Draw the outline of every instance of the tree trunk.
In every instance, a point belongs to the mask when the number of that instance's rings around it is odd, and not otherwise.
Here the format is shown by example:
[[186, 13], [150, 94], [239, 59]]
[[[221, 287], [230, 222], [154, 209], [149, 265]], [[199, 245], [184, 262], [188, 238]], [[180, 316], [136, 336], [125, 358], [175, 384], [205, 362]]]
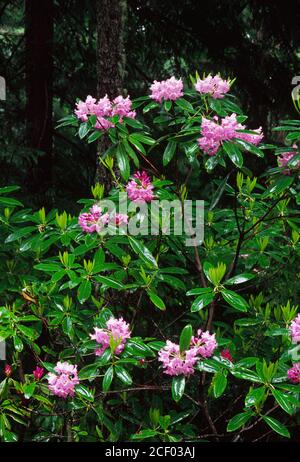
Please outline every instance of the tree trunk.
[[27, 146], [31, 149], [42, 151], [42, 155], [38, 160], [38, 165], [32, 169], [30, 181], [30, 189], [34, 192], [46, 192], [51, 185], [52, 181], [53, 156], [52, 149], [52, 105], [53, 89], [52, 90], [53, 79], [53, 0], [25, 0], [25, 28], [26, 50], [26, 91], [27, 95], [26, 118]]
[[[98, 80], [97, 90], [98, 98], [103, 98], [106, 94], [113, 99], [122, 93], [126, 57], [124, 47], [124, 32], [127, 9], [127, 0], [97, 0], [97, 82]], [[109, 172], [105, 169], [99, 161], [97, 161], [96, 182], [104, 184], [106, 193], [110, 190], [112, 185]], [[104, 136], [98, 145], [99, 155], [103, 155], [109, 146], [108, 136]]]

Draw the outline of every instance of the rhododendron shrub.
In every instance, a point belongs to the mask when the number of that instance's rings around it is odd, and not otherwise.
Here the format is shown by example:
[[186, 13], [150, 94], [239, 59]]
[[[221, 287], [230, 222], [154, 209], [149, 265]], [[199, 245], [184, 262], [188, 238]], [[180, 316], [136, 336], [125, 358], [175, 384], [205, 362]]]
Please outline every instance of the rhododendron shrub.
[[[112, 188], [105, 197], [103, 184], [92, 185], [90, 198], [79, 199], [77, 215], [55, 209], [34, 211], [23, 206], [21, 193], [16, 186], [0, 187], [0, 294], [0, 336], [6, 343], [6, 359], [0, 362], [0, 441], [55, 441], [239, 441], [296, 439], [299, 425], [300, 357], [299, 285], [296, 276], [300, 253], [299, 210], [300, 121], [288, 120], [274, 130], [285, 133], [284, 145], [272, 145], [260, 125], [249, 123], [238, 104], [232, 79], [219, 75], [200, 76], [196, 74], [189, 83], [178, 76], [170, 76], [149, 86], [148, 94], [137, 99], [123, 95], [101, 95], [100, 100], [83, 94], [58, 127], [80, 138], [83, 143], [96, 143], [102, 135], [106, 137], [106, 151], [98, 153], [98, 160], [112, 177]], [[151, 234], [152, 207], [158, 201], [186, 204], [186, 200], [204, 200], [204, 240], [187, 245], [185, 227], [182, 234], [173, 232], [178, 218], [171, 206], [167, 214], [158, 217], [158, 225]], [[133, 222], [148, 232], [132, 234]], [[170, 226], [163, 223], [168, 214]]]

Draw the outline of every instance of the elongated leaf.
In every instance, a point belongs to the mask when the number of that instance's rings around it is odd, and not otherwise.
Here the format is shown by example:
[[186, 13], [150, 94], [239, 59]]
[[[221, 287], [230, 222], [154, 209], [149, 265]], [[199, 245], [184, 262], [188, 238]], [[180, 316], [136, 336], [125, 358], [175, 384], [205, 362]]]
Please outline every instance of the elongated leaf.
[[177, 144], [173, 141], [169, 141], [165, 149], [163, 156], [163, 165], [166, 166], [172, 159], [176, 151], [176, 148]]
[[148, 288], [147, 293], [152, 303], [158, 308], [163, 311], [166, 310], [166, 307], [164, 302], [156, 293], [149, 289]]
[[180, 339], [180, 343], [179, 341], [180, 347], [180, 352], [184, 352], [186, 350], [190, 347], [190, 345], [192, 334], [192, 327], [189, 323], [189, 325], [186, 325], [181, 332]]
[[114, 374], [114, 370], [113, 366], [111, 366], [106, 370], [105, 374], [103, 378], [102, 387], [103, 391], [108, 391], [111, 385], [113, 378]]
[[228, 422], [227, 429], [228, 432], [231, 432], [236, 430], [243, 426], [254, 414], [252, 411], [245, 411], [247, 412], [240, 413], [236, 415]]
[[172, 396], [175, 402], [178, 402], [182, 397], [184, 393], [185, 387], [185, 377], [183, 376], [175, 376], [177, 377], [173, 377], [172, 384]]
[[246, 300], [235, 292], [225, 289], [221, 291], [222, 296], [227, 303], [237, 310], [240, 311], [246, 312], [248, 309], [248, 304]]
[[267, 423], [269, 427], [277, 433], [285, 437], [290, 438], [290, 434], [288, 430], [285, 425], [284, 425], [276, 419], [272, 417], [267, 416], [263, 416], [263, 420]]
[[148, 266], [157, 268], [158, 266], [156, 261], [154, 257], [146, 246], [141, 242], [137, 240], [130, 236], [128, 236], [128, 239], [130, 244], [132, 248], [139, 256]]
[[214, 298], [214, 294], [211, 290], [211, 292], [205, 293], [196, 298], [191, 307], [191, 312], [195, 312], [199, 311], [212, 302]]

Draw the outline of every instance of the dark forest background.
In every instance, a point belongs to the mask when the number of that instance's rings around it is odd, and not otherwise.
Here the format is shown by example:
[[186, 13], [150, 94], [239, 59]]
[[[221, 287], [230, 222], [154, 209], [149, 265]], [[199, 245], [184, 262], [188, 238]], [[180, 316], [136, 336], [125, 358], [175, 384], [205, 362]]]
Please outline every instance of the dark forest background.
[[216, 1], [160, 0], [0, 0], [0, 75], [6, 79], [7, 91], [6, 101], [0, 101], [0, 185], [13, 184], [21, 185], [23, 198], [28, 204], [54, 206], [76, 211], [76, 200], [90, 195], [90, 187], [95, 182], [97, 144], [87, 145], [75, 138], [70, 129], [54, 130], [58, 120], [72, 111], [76, 98], [84, 99], [88, 93], [101, 98], [106, 92], [114, 97], [120, 91], [134, 98], [145, 93], [154, 79], [163, 79], [172, 76], [188, 78], [190, 73], [219, 72], [225, 77], [237, 77], [233, 91], [238, 97], [252, 127], [262, 126], [266, 136], [265, 141], [282, 142], [271, 130], [281, 119], [298, 117], [292, 103], [291, 94], [293, 76], [299, 74], [300, 43], [299, 38], [300, 0], [255, 1], [231, 0]]

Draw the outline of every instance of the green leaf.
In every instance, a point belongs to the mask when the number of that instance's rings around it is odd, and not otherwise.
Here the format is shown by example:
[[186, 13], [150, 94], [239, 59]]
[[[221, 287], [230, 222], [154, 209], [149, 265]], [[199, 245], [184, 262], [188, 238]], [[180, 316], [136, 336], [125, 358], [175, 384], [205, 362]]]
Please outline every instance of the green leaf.
[[163, 154], [163, 165], [166, 166], [172, 159], [176, 151], [176, 149], [177, 143], [173, 141], [169, 141], [167, 145]]
[[227, 427], [227, 431], [230, 432], [234, 431], [245, 425], [246, 422], [250, 420], [250, 418], [255, 414], [251, 411], [247, 411], [247, 412], [240, 413], [234, 416], [228, 423]]
[[88, 140], [87, 138], [88, 143], [91, 143], [97, 140], [101, 137], [102, 137], [103, 133], [101, 130], [95, 130], [94, 132], [89, 135]]
[[149, 250], [144, 244], [130, 236], [128, 236], [128, 239], [131, 246], [135, 253], [137, 253], [142, 260], [149, 266], [151, 267], [158, 268], [157, 262], [156, 261], [154, 257]]
[[98, 367], [100, 367], [96, 364], [92, 364], [85, 366], [82, 368], [80, 370], [78, 374], [79, 379], [82, 380], [96, 378], [94, 377], [98, 375]]
[[82, 123], [81, 124], [78, 131], [79, 137], [81, 139], [83, 139], [87, 134], [90, 128], [88, 123], [86, 122]]
[[106, 285], [107, 286], [119, 290], [124, 289], [125, 285], [120, 282], [116, 280], [109, 277], [97, 275], [95, 275], [94, 278], [96, 281]]
[[157, 108], [160, 106], [155, 102], [150, 102], [150, 103], [146, 105], [143, 109], [143, 113], [146, 113], [155, 108]]
[[214, 396], [215, 398], [219, 398], [224, 392], [226, 388], [227, 384], [227, 378], [222, 370], [215, 375], [215, 376], [213, 380], [213, 390]]
[[255, 276], [255, 275], [248, 273], [243, 273], [239, 275], [237, 275], [225, 281], [225, 284], [234, 285], [243, 283], [254, 278]]
[[180, 343], [179, 341], [180, 347], [180, 351], [181, 353], [188, 349], [190, 346], [191, 339], [192, 335], [192, 327], [189, 323], [189, 325], [187, 325], [182, 329], [180, 337]]
[[120, 143], [116, 152], [116, 156], [119, 170], [120, 170], [121, 175], [124, 179], [126, 181], [128, 180], [130, 173], [130, 168], [127, 154], [123, 145], [121, 144]]
[[77, 385], [75, 389], [76, 390], [76, 394], [85, 400], [92, 402], [94, 401], [94, 395], [91, 390], [87, 387], [81, 384], [79, 385]]
[[249, 306], [247, 302], [244, 298], [232, 291], [225, 289], [221, 291], [222, 296], [227, 303], [237, 310], [240, 311], [246, 312], [248, 310], [248, 306]]
[[258, 156], [259, 157], [264, 157], [264, 153], [257, 147], [251, 143], [248, 142], [243, 140], [237, 139], [234, 141], [246, 150]]
[[143, 439], [155, 437], [157, 435], [157, 431], [152, 429], [144, 429], [135, 434], [131, 435], [131, 440], [143, 440]]
[[86, 279], [84, 279], [81, 283], [78, 290], [78, 299], [80, 303], [84, 303], [90, 296], [91, 294], [92, 286], [90, 281]]
[[140, 132], [134, 132], [136, 133], [132, 133], [129, 138], [131, 142], [140, 142], [144, 144], [150, 145], [154, 145], [155, 144], [155, 140], [152, 138]]
[[265, 395], [266, 388], [263, 386], [261, 387], [255, 388], [251, 390], [250, 390], [245, 399], [245, 405], [246, 407], [255, 406], [259, 405], [263, 399]]
[[106, 370], [105, 374], [103, 378], [102, 387], [103, 391], [105, 392], [109, 390], [113, 379], [114, 374], [114, 370], [113, 366], [111, 366]]
[[285, 437], [290, 438], [290, 434], [287, 428], [276, 419], [273, 418], [268, 416], [262, 416], [264, 421], [269, 425], [269, 427], [277, 433]]
[[193, 107], [188, 101], [183, 98], [180, 98], [175, 101], [175, 104], [182, 109], [189, 112], [194, 112], [194, 108]]
[[280, 194], [285, 190], [290, 187], [293, 182], [294, 178], [291, 176], [283, 176], [276, 180], [268, 189], [262, 196], [263, 198], [275, 194]]
[[23, 228], [11, 234], [6, 238], [5, 243], [9, 243], [14, 241], [25, 236], [26, 236], [37, 229], [35, 226], [29, 226], [24, 228]]
[[149, 289], [146, 291], [152, 303], [158, 308], [163, 311], [166, 310], [166, 307], [164, 302], [156, 293]]
[[191, 312], [197, 312], [204, 308], [206, 306], [210, 304], [213, 300], [215, 295], [213, 291], [206, 293], [204, 293], [195, 299], [191, 307]]
[[231, 142], [223, 142], [223, 147], [228, 156], [233, 163], [238, 167], [242, 167], [243, 163], [243, 157], [241, 152], [237, 146], [237, 145]]
[[185, 377], [183, 376], [177, 376], [172, 378], [172, 396], [175, 402], [178, 402], [182, 397], [184, 393], [185, 387]]
[[24, 386], [23, 391], [24, 391], [24, 395], [25, 399], [30, 399], [32, 396], [35, 390], [36, 386], [36, 382], [35, 382], [28, 384]]
[[16, 335], [13, 338], [14, 346], [17, 351], [20, 352], [23, 350], [23, 343], [21, 339]]
[[228, 173], [222, 182], [221, 182], [213, 196], [211, 202], [209, 209], [210, 211], [213, 210], [218, 203], [224, 191], [227, 184], [228, 179], [230, 175], [230, 173]]
[[290, 401], [290, 395], [281, 391], [280, 391], [277, 389], [272, 389], [272, 394], [274, 397], [276, 401], [281, 407], [284, 411], [291, 415], [292, 413], [293, 415], [293, 407]]
[[124, 368], [118, 365], [115, 366], [115, 371], [117, 376], [121, 381], [124, 385], [129, 386], [132, 384], [132, 378], [128, 371]]
[[17, 199], [6, 197], [0, 197], [0, 205], [2, 205], [6, 207], [10, 207], [21, 206], [23, 207], [23, 204], [19, 201]]
[[42, 263], [35, 265], [34, 268], [42, 271], [49, 272], [56, 272], [62, 270], [62, 268], [59, 264], [55, 263]]
[[204, 288], [197, 288], [189, 290], [186, 294], [188, 296], [196, 295], [200, 295], [205, 293], [212, 292], [212, 289], [210, 287], [206, 287]]

